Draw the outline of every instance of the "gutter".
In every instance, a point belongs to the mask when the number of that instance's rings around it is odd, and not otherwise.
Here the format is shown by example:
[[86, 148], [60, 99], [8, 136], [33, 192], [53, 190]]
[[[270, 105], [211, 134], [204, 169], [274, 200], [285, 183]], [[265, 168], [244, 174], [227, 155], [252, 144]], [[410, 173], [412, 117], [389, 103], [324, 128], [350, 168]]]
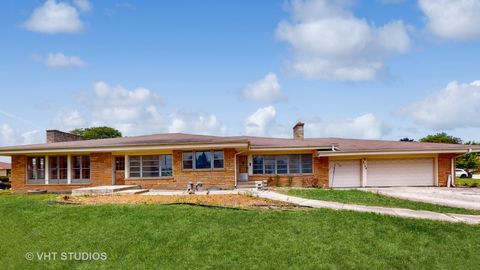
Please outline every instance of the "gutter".
[[[343, 152], [339, 151], [331, 152], [324, 152], [318, 151], [317, 154], [318, 157], [341, 156], [356, 156], [379, 155], [387, 155], [410, 154], [427, 154], [450, 153], [459, 153], [466, 152], [462, 154], [472, 152], [471, 149], [457, 149], [459, 150], [451, 149], [443, 149], [445, 150], [439, 149], [441, 150], [410, 150], [400, 151], [396, 150], [392, 151], [393, 150], [377, 151], [370, 151], [348, 152]], [[478, 151], [473, 151], [476, 152]]]

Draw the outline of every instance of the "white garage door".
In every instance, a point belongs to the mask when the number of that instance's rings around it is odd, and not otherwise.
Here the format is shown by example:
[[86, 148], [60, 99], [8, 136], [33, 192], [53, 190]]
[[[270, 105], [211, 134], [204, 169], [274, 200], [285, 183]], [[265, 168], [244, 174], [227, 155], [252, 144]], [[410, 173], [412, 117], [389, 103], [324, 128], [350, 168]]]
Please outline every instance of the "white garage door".
[[434, 186], [434, 158], [413, 158], [411, 159], [369, 159], [367, 169], [367, 186]]
[[361, 161], [357, 159], [358, 160], [348, 160], [334, 161], [330, 161], [329, 164], [330, 183], [332, 187], [359, 187], [361, 184]]

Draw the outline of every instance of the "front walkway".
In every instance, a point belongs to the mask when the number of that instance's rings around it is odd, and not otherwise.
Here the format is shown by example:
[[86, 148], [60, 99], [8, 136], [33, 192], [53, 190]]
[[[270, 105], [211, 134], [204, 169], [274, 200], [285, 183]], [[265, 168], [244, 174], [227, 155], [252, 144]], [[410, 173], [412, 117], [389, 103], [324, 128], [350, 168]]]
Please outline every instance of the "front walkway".
[[252, 191], [261, 198], [287, 202], [303, 206], [318, 208], [324, 208], [338, 210], [345, 210], [374, 213], [393, 216], [406, 218], [425, 219], [450, 222], [456, 223], [461, 222], [469, 224], [480, 224], [480, 215], [447, 214], [428, 211], [423, 211], [399, 208], [390, 208], [382, 207], [347, 204], [342, 203], [308, 199], [282, 194], [270, 191]]

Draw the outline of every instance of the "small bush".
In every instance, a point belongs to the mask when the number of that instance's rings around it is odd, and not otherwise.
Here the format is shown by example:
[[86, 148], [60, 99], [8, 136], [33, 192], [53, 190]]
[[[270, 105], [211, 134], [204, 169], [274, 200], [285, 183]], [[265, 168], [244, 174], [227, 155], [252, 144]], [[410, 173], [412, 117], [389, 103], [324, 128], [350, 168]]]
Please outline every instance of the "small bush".
[[275, 186], [278, 187], [280, 186], [280, 176], [279, 175], [275, 175]]
[[290, 175], [289, 175], [287, 179], [288, 181], [287, 185], [290, 187], [292, 186], [294, 177]]
[[471, 183], [470, 187], [478, 187], [479, 185], [480, 184], [476, 182], [472, 182], [474, 183]]
[[303, 186], [306, 187], [314, 188], [318, 187], [318, 182], [319, 182], [318, 178], [312, 177], [308, 177], [310, 178], [305, 178], [303, 182]]
[[273, 186], [274, 182], [274, 178], [273, 177], [269, 177], [267, 181], [267, 185], [269, 186]]

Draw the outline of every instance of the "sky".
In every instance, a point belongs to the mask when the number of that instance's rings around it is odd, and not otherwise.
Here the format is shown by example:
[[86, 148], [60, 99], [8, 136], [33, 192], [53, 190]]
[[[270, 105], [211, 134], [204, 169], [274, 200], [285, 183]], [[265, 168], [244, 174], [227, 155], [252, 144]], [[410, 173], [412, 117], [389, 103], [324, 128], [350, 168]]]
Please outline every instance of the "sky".
[[293, 125], [298, 121], [305, 122], [306, 137], [338, 137], [397, 140], [406, 137], [418, 139], [432, 133], [445, 132], [466, 140], [480, 140], [480, 15], [480, 0], [389, 0], [361, 1], [349, 0], [329, 1], [325, 0], [203, 1], [42, 0], [24, 1], [5, 0], [0, 2], [0, 89], [2, 104], [0, 108], [0, 146], [45, 142], [45, 129], [71, 130], [75, 128], [106, 125], [120, 129], [125, 136], [171, 132], [222, 135], [243, 135], [291, 137]]

